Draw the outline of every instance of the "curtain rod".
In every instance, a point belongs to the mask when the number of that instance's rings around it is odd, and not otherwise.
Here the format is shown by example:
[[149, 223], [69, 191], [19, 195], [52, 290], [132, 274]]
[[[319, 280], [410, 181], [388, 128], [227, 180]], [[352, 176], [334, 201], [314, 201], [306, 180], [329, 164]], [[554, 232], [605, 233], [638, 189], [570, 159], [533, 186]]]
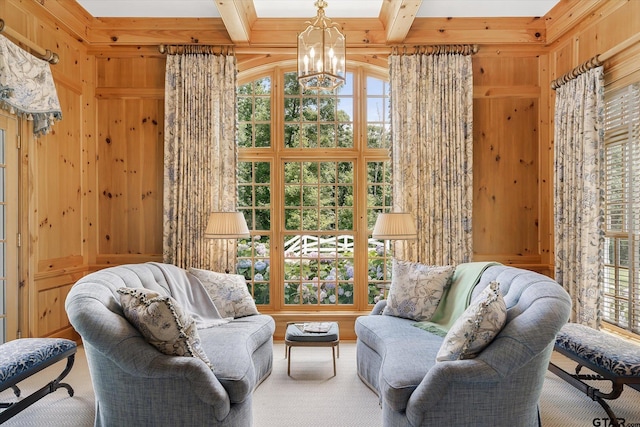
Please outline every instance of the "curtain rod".
[[640, 42], [640, 33], [638, 33], [627, 39], [621, 43], [601, 54], [596, 55], [572, 70], [551, 82], [551, 88], [555, 90], [564, 84], [591, 69], [599, 66], [609, 59], [636, 43]]
[[4, 20], [0, 18], [0, 33], [4, 33], [30, 48], [37, 56], [51, 64], [56, 64], [59, 62], [59, 58], [58, 54], [48, 49], [45, 49], [39, 46], [20, 34], [16, 31], [6, 26]]
[[567, 73], [556, 79], [551, 82], [551, 88], [555, 90], [584, 73], [603, 64], [599, 59], [597, 55], [592, 58], [586, 61], [577, 67]]

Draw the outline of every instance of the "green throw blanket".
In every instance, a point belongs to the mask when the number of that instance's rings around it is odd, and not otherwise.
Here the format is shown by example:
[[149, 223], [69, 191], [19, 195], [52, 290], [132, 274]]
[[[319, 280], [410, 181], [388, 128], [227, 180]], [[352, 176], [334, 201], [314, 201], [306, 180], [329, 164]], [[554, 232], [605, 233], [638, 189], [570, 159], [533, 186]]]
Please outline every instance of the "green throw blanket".
[[444, 337], [453, 324], [464, 311], [469, 306], [472, 292], [485, 269], [493, 265], [499, 265], [499, 263], [493, 262], [472, 262], [458, 265], [455, 270], [449, 287], [445, 292], [435, 312], [430, 321], [416, 322], [415, 326], [430, 332]]

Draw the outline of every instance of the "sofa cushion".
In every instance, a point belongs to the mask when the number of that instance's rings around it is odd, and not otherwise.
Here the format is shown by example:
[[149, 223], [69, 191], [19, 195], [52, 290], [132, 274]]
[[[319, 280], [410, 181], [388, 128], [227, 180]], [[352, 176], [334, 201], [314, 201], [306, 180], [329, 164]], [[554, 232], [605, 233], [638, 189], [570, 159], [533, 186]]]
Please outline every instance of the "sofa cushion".
[[425, 321], [431, 319], [446, 288], [450, 283], [455, 267], [451, 266], [431, 266], [415, 262], [411, 262], [394, 259], [392, 269], [392, 281], [387, 304], [384, 310], [383, 314], [420, 321]]
[[[200, 330], [202, 345], [203, 349], [213, 364], [213, 372], [227, 392], [232, 403], [237, 403], [245, 401], [266, 373], [270, 372], [272, 360], [272, 337], [275, 330], [275, 323], [272, 317], [265, 315], [256, 315], [239, 318], [218, 327]], [[265, 345], [269, 345], [268, 351], [263, 354], [258, 351]]]
[[507, 311], [505, 303], [499, 288], [499, 284], [494, 281], [478, 296], [455, 322], [447, 334], [438, 352], [436, 360], [443, 361], [467, 359], [476, 357], [495, 337], [506, 323]]
[[[378, 377], [374, 382], [379, 384], [381, 397], [385, 400], [385, 404], [394, 410], [401, 411], [405, 409], [410, 396], [434, 364], [438, 349], [444, 338], [411, 326], [415, 321], [398, 317], [378, 315], [359, 316], [355, 323], [355, 331], [359, 341], [372, 349], [383, 360]], [[366, 360], [364, 363], [374, 363]]]
[[201, 347], [201, 343], [194, 319], [183, 310], [176, 300], [169, 296], [163, 296], [154, 291], [143, 288], [129, 288], [123, 287], [116, 290], [120, 296], [120, 300], [124, 315], [127, 319], [141, 334], [147, 341], [161, 352], [168, 355], [195, 357], [200, 359], [212, 368], [210, 361]]
[[236, 274], [228, 274], [193, 268], [189, 268], [189, 272], [199, 279], [204, 286], [222, 317], [229, 317], [236, 318], [258, 314], [254, 299], [249, 292], [244, 276]]

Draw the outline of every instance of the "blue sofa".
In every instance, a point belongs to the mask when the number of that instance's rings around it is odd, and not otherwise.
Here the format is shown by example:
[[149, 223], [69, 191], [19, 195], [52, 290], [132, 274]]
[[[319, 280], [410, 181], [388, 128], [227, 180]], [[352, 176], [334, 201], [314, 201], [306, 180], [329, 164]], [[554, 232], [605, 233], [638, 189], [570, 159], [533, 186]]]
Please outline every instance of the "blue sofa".
[[500, 332], [478, 356], [471, 359], [448, 361], [436, 361], [436, 356], [444, 339], [442, 335], [416, 327], [413, 320], [382, 314], [386, 301], [379, 301], [370, 315], [358, 317], [355, 324], [357, 339], [357, 370], [359, 377], [380, 397], [384, 427], [452, 426], [523, 427], [539, 425], [538, 403], [557, 333], [569, 318], [571, 307], [569, 295], [558, 283], [546, 276], [530, 271], [497, 264], [487, 264], [479, 274], [464, 280], [475, 280], [470, 297], [474, 300], [493, 280], [498, 282], [507, 307], [507, 320]]
[[269, 316], [260, 314], [236, 318], [222, 325], [198, 330], [202, 349], [213, 366], [213, 370], [197, 357], [180, 357], [163, 354], [145, 340], [136, 328], [124, 317], [117, 289], [122, 287], [150, 289], [164, 295], [189, 295], [188, 283], [195, 279], [185, 270], [168, 264], [145, 263], [111, 267], [90, 274], [80, 279], [72, 288], [67, 297], [65, 305], [71, 324], [82, 337], [96, 399], [95, 426], [210, 426], [243, 427], [252, 425], [252, 392], [272, 371], [274, 320]]

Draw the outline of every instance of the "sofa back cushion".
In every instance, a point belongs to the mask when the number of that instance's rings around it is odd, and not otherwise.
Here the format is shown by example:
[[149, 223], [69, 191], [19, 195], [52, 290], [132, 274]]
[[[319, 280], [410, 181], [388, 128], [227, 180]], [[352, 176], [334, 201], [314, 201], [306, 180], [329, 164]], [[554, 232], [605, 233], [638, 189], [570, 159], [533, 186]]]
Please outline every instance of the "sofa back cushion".
[[437, 355], [436, 360], [441, 361], [467, 359], [475, 357], [491, 342], [500, 331], [506, 322], [507, 314], [506, 306], [497, 282], [493, 281], [488, 285], [476, 300], [475, 299], [456, 321], [448, 332]]
[[259, 314], [254, 300], [248, 289], [244, 276], [236, 274], [226, 274], [203, 269], [189, 268], [188, 272], [200, 280], [222, 317], [229, 318], [236, 318]]
[[195, 321], [189, 314], [185, 312], [177, 301], [169, 296], [163, 296], [154, 291], [143, 288], [128, 288], [124, 287], [117, 290], [120, 295], [120, 300], [125, 317], [141, 334], [147, 341], [161, 352], [168, 355], [192, 357], [196, 357], [212, 368], [210, 361], [202, 349], [200, 339]]
[[392, 282], [388, 297], [388, 301], [383, 314], [419, 321], [425, 321], [430, 320], [436, 310], [445, 290], [449, 285], [455, 269], [455, 266], [431, 266], [415, 262], [403, 261], [394, 258], [392, 268]]

